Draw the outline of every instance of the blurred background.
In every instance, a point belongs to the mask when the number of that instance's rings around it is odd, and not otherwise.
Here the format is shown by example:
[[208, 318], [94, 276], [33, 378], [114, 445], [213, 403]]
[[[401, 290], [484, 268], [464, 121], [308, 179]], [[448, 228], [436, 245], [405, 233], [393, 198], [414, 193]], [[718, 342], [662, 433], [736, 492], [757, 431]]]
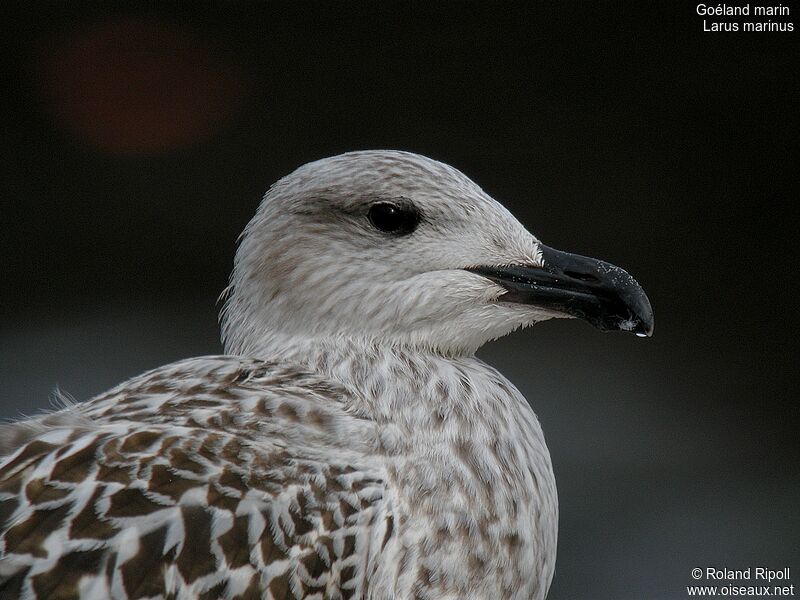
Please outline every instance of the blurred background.
[[705, 34], [693, 3], [565, 2], [526, 7], [482, 2], [410, 3], [224, 2], [6, 4], [2, 16], [2, 176], [0, 180], [0, 416], [11, 418], [45, 409], [55, 385], [82, 400], [144, 370], [183, 357], [220, 352], [216, 317], [239, 234], [270, 184], [304, 162], [353, 149], [398, 148], [426, 154], [462, 169], [549, 245], [608, 260], [629, 270], [647, 290], [657, 315], [653, 339], [598, 332], [581, 322], [549, 322], [489, 345], [479, 353], [521, 388], [544, 424], [557, 474], [561, 505], [559, 557], [550, 600], [656, 600], [685, 598], [691, 567], [793, 567], [794, 584], [800, 585], [800, 403], [798, 399], [798, 111], [798, 33]]

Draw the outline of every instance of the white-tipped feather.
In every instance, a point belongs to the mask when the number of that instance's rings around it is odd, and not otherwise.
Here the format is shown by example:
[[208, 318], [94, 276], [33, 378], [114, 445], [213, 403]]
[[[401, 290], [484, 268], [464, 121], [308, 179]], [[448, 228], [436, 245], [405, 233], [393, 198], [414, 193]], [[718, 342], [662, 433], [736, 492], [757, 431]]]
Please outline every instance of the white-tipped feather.
[[[223, 598], [405, 600], [542, 600], [554, 572], [558, 502], [549, 456], [537, 418], [516, 389], [498, 373], [472, 355], [484, 342], [553, 315], [532, 307], [496, 302], [502, 288], [464, 269], [480, 265], [541, 264], [539, 242], [499, 204], [453, 167], [413, 154], [391, 150], [349, 153], [305, 165], [272, 186], [241, 238], [220, 321], [227, 356], [196, 358], [155, 369], [81, 404], [58, 390], [53, 397], [56, 411], [0, 429], [0, 596], [23, 598]], [[421, 218], [412, 235], [390, 235], [372, 225], [368, 211], [377, 201], [413, 205]]]

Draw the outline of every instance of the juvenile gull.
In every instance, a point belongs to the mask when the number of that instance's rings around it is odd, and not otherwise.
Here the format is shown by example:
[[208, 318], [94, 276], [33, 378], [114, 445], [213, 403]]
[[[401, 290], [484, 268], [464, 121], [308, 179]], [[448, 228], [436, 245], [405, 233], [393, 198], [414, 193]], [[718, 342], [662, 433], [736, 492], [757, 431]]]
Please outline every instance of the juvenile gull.
[[0, 435], [0, 598], [153, 598], [443, 600], [544, 599], [552, 578], [556, 553], [557, 496], [549, 454], [536, 416], [512, 383], [473, 355], [484, 342], [551, 317], [579, 316], [603, 330], [619, 329], [649, 336], [654, 322], [649, 302], [638, 284], [623, 270], [600, 261], [559, 252], [543, 245], [501, 206], [458, 170], [418, 155], [394, 151], [353, 152], [307, 164], [273, 185], [241, 238], [221, 322], [226, 355], [188, 359], [142, 374], [95, 398], [31, 420], [3, 425]]

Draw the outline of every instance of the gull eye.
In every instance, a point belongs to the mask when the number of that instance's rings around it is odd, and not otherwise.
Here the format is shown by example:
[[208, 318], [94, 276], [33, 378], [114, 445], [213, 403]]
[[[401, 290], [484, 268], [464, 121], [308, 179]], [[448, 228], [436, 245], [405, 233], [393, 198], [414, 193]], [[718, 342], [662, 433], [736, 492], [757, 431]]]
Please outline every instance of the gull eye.
[[403, 235], [412, 233], [419, 223], [420, 217], [418, 212], [412, 206], [403, 206], [386, 202], [381, 202], [372, 205], [369, 210], [368, 217], [372, 225], [379, 230], [386, 233], [391, 233]]

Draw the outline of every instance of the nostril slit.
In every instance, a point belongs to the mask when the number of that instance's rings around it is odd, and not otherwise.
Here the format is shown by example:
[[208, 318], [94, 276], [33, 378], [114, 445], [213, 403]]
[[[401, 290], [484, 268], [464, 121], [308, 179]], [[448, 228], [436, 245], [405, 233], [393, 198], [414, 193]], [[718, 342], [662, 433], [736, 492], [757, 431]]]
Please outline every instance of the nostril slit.
[[595, 283], [599, 282], [599, 278], [597, 276], [587, 273], [583, 273], [572, 271], [564, 271], [565, 275], [571, 278], [576, 279], [587, 282], [591, 282]]

